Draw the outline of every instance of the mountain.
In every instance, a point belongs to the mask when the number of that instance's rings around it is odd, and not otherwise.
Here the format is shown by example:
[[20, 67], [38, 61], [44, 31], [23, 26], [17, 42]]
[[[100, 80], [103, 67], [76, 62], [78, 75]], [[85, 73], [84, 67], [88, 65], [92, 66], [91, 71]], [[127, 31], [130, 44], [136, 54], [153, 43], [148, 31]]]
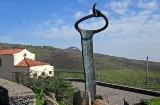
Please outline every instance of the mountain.
[[[12, 44], [0, 43], [0, 49], [11, 48], [25, 48], [31, 52], [36, 54], [36, 59], [40, 61], [47, 62], [54, 66], [55, 68], [55, 70], [77, 70], [75, 71], [83, 70], [82, 52], [77, 48], [73, 46], [65, 49], [56, 48], [52, 46], [34, 46], [30, 45]], [[146, 69], [146, 61], [140, 60], [129, 59], [121, 57], [117, 57], [106, 55], [95, 53], [94, 52], [94, 57], [96, 70], [104, 70], [119, 69], [119, 70], [128, 68], [141, 69]], [[149, 70], [158, 71], [160, 72], [160, 63], [158, 62], [153, 62], [149, 61]]]

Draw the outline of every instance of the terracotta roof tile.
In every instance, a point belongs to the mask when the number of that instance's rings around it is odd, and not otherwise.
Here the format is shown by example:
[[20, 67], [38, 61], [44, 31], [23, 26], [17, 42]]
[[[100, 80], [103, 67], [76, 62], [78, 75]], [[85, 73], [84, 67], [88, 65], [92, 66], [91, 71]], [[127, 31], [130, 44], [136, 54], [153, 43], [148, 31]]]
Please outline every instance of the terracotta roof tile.
[[27, 58], [25, 58], [15, 66], [26, 66], [24, 67], [33, 66], [37, 66], [44, 65], [48, 65], [48, 63], [46, 63], [34, 60]]
[[1, 48], [0, 53], [0, 55], [9, 55], [18, 53], [22, 51], [23, 50], [25, 49], [4, 49], [2, 50]]

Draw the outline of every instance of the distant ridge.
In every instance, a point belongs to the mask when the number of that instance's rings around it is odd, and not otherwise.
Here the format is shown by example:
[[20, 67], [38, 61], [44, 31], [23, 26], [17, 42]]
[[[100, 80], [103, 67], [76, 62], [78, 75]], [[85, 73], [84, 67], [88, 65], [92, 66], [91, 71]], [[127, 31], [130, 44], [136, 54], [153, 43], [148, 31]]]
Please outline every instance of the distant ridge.
[[[79, 71], [83, 70], [82, 53], [79, 49], [73, 46], [70, 47], [65, 49], [56, 48], [52, 46], [36, 46], [30, 45], [12, 44], [0, 43], [0, 49], [13, 48], [25, 48], [31, 52], [35, 53], [36, 55], [36, 59], [43, 62], [47, 62], [56, 67], [54, 68], [60, 70], [72, 70]], [[119, 69], [119, 70], [128, 68], [141, 69], [145, 70], [146, 68], [146, 61], [142, 60], [137, 60], [129, 59], [122, 57], [116, 57], [102, 54], [94, 53], [94, 57], [96, 70], [110, 70]], [[160, 73], [160, 63], [158, 62], [151, 62], [150, 60], [149, 65], [149, 70], [155, 71], [159, 71]]]

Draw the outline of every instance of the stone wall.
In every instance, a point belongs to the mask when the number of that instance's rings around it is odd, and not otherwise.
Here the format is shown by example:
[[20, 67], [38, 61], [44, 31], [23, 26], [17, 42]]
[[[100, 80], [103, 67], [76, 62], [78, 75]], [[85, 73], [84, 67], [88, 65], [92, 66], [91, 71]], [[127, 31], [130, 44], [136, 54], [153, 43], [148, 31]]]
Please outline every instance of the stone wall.
[[26, 87], [10, 81], [3, 79], [0, 78], [0, 104], [7, 105], [27, 105], [25, 104], [30, 105], [36, 105], [36, 100], [34, 92], [30, 89]]
[[[155, 91], [143, 89], [131, 87], [122, 85], [108, 83], [97, 81], [97, 85], [107, 87], [118, 89], [132, 92], [144, 94], [152, 96], [160, 96], [160, 92], [159, 91]], [[81, 82], [85, 82], [83, 79], [69, 78], [66, 80], [72, 81]]]
[[9, 100], [8, 91], [7, 89], [1, 86], [0, 87], [0, 104], [4, 105], [8, 105], [9, 104]]

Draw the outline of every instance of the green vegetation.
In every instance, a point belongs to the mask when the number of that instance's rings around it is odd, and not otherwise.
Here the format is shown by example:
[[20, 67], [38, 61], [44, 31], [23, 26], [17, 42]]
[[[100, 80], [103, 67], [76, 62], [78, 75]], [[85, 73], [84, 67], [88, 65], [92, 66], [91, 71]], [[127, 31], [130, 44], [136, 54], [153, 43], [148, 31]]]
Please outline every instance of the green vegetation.
[[137, 105], [160, 105], [160, 96], [159, 98], [155, 98], [148, 100], [144, 100], [142, 99], [140, 103], [134, 104]]
[[[130, 86], [135, 87], [142, 88], [146, 88], [146, 73], [145, 75], [146, 71], [144, 70], [140, 70], [128, 69], [124, 69], [122, 70], [103, 70], [97, 71], [97, 79], [101, 81], [106, 82], [118, 84]], [[160, 90], [160, 83], [159, 79], [156, 78], [160, 78], [159, 77], [158, 73], [157, 73], [150, 71], [148, 73], [148, 89], [156, 90]]]
[[26, 77], [22, 79], [19, 83], [27, 87], [31, 88], [36, 95], [37, 103], [37, 105], [43, 105], [44, 101], [44, 99], [42, 97], [43, 94], [48, 92], [52, 92], [55, 93], [56, 97], [56, 100], [62, 104], [59, 105], [63, 105], [63, 102], [66, 105], [72, 105], [74, 90], [70, 82], [69, 82], [62, 78], [58, 76], [52, 77], [48, 77], [42, 78], [44, 77], [32, 78], [28, 78], [26, 75]]
[[42, 98], [36, 98], [36, 105], [44, 105], [44, 99]]
[[[111, 83], [123, 85], [134, 87], [140, 88], [144, 88], [145, 90], [146, 86], [146, 72], [145, 70], [137, 69], [138, 70], [130, 69], [121, 69], [123, 70], [117, 69], [119, 70], [97, 70], [96, 73], [96, 77], [97, 81], [99, 81]], [[158, 78], [160, 77], [158, 71], [157, 73], [152, 71], [149, 71], [148, 74], [148, 86], [147, 84], [148, 89], [155, 90], [159, 91], [160, 89], [160, 80]], [[65, 78], [79, 78], [83, 79], [84, 77], [84, 73], [81, 71], [77, 72], [75, 71], [57, 70], [59, 71], [55, 71], [55, 75], [57, 75], [61, 76]]]
[[149, 101], [151, 104], [152, 105], [160, 105], [160, 97], [158, 98], [154, 98], [149, 100]]
[[81, 71], [76, 71], [62, 70], [55, 70], [55, 75], [66, 78], [82, 78], [80, 79], [84, 78], [84, 73]]

